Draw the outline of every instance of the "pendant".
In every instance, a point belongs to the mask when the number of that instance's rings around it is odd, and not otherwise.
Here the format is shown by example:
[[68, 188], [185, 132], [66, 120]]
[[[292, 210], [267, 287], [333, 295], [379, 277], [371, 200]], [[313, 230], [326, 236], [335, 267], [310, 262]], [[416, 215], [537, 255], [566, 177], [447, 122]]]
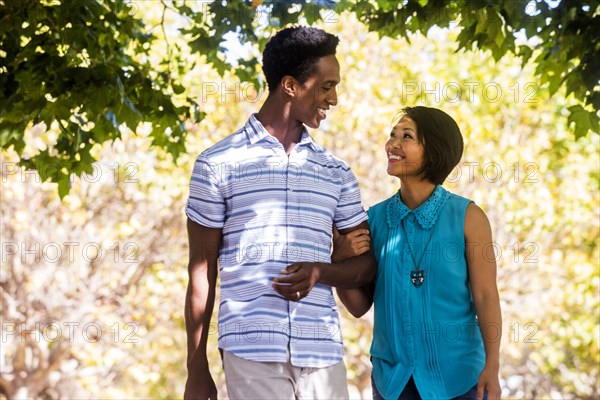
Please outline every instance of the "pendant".
[[411, 281], [413, 285], [417, 288], [421, 287], [424, 281], [424, 270], [420, 269], [421, 270], [411, 270], [410, 274], [411, 276]]

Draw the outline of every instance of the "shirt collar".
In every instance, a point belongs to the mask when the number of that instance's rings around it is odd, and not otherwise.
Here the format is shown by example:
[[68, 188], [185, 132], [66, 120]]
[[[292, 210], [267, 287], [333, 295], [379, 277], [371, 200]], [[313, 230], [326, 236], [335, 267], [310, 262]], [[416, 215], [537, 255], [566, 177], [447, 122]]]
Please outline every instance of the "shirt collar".
[[[277, 139], [269, 133], [259, 120], [256, 118], [256, 114], [252, 114], [248, 120], [245, 125], [245, 129], [247, 134], [248, 139], [252, 145], [262, 140], [266, 140], [270, 141], [274, 143], [278, 143]], [[315, 150], [317, 149], [316, 144], [314, 140], [308, 132], [304, 126], [303, 129], [300, 142], [299, 141], [298, 146], [303, 145], [309, 145]]]
[[387, 206], [387, 220], [390, 228], [394, 228], [398, 227], [402, 220], [411, 213], [415, 215], [415, 217], [423, 229], [430, 229], [436, 222], [441, 210], [445, 204], [449, 196], [449, 192], [444, 189], [441, 185], [437, 185], [430, 197], [416, 209], [412, 210], [404, 204], [400, 197], [400, 190], [392, 197]]

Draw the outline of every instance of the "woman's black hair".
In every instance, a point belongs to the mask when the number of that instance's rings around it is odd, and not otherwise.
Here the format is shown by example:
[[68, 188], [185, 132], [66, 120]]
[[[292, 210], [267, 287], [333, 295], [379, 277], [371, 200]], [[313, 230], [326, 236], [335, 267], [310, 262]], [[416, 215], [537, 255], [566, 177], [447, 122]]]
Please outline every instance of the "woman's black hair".
[[450, 173], [459, 162], [463, 153], [464, 144], [462, 135], [458, 126], [454, 119], [446, 113], [438, 109], [422, 106], [407, 107], [402, 110], [403, 115], [407, 116], [413, 120], [417, 127], [417, 134], [419, 142], [423, 144], [424, 148], [424, 163], [420, 172], [424, 178], [435, 184], [442, 184]]

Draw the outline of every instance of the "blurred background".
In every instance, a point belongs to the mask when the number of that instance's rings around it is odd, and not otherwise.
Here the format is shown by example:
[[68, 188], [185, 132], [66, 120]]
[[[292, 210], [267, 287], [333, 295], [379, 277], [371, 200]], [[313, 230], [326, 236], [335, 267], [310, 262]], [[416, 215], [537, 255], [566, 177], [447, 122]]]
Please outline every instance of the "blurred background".
[[[51, 149], [62, 133], [58, 124], [29, 123], [24, 134], [25, 147], [18, 151], [8, 146], [1, 151], [1, 307], [0, 398], [181, 398], [186, 378], [186, 341], [183, 311], [187, 277], [187, 240], [184, 209], [193, 162], [200, 152], [241, 127], [266, 98], [266, 92], [226, 70], [221, 74], [199, 54], [193, 53], [178, 28], [183, 21], [176, 13], [165, 12], [158, 1], [135, 2], [135, 15], [159, 38], [147, 50], [148, 61], [159, 63], [175, 51], [180, 60], [187, 60], [186, 68], [176, 71], [183, 95], [194, 99], [204, 118], [200, 121], [186, 120], [186, 148], [174, 162], [172, 154], [155, 144], [151, 122], [138, 124], [134, 129], [119, 127], [119, 137], [89, 148], [95, 162], [81, 176], [71, 175], [68, 193], [61, 199], [57, 184], [40, 178], [40, 173], [23, 168], [19, 161]], [[497, 60], [490, 50], [456, 51], [460, 32], [456, 24], [394, 39], [371, 32], [351, 13], [330, 13], [315, 24], [338, 36], [342, 81], [339, 87], [339, 100], [319, 129], [310, 132], [316, 140], [350, 164], [358, 179], [365, 209], [385, 199], [398, 190], [398, 181], [387, 176], [384, 146], [397, 113], [405, 106], [426, 105], [441, 108], [456, 119], [465, 139], [464, 158], [443, 186], [455, 193], [472, 199], [485, 210], [492, 223], [503, 318], [501, 357], [501, 381], [504, 398], [596, 399], [599, 395], [599, 220], [599, 135], [590, 131], [576, 140], [568, 110], [578, 102], [562, 90], [554, 91], [535, 74], [534, 67], [509, 54]], [[372, 311], [359, 320], [342, 310], [349, 383], [353, 399], [371, 398], [369, 348], [371, 339]], [[217, 347], [216, 308], [209, 343], [212, 373], [224, 399], [226, 392]], [[224, 56], [235, 59], [258, 50], [238, 44], [234, 34], [222, 50]]]

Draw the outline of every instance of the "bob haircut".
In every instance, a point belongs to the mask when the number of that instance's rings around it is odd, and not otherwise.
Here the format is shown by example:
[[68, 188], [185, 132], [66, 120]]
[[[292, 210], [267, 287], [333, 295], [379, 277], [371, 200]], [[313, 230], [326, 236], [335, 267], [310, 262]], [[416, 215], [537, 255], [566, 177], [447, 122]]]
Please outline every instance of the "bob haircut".
[[263, 54], [262, 68], [268, 84], [268, 88], [271, 93], [276, 90], [283, 77], [288, 75], [303, 83], [316, 71], [316, 63], [319, 58], [331, 55], [335, 55], [337, 46], [339, 42], [339, 38], [318, 28], [299, 26], [283, 29], [275, 34], [266, 45]]
[[424, 163], [420, 172], [422, 179], [427, 180], [435, 184], [442, 184], [456, 165], [458, 165], [463, 153], [464, 145], [463, 139], [460, 129], [454, 119], [446, 113], [438, 109], [422, 106], [407, 107], [402, 110], [401, 116], [406, 116], [412, 119], [415, 123], [417, 127], [417, 134], [419, 142], [424, 146]]

